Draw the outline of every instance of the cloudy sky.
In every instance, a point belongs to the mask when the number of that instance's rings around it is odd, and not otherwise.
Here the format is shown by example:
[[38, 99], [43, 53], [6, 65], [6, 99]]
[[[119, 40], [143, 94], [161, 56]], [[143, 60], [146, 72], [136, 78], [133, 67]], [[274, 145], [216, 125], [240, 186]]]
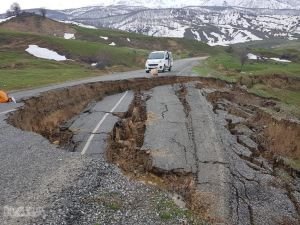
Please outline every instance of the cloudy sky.
[[34, 8], [45, 7], [51, 9], [57, 9], [74, 8], [83, 6], [96, 5], [102, 2], [104, 2], [100, 0], [0, 0], [0, 13], [2, 13], [9, 9], [11, 4], [15, 2], [19, 3], [22, 9]]

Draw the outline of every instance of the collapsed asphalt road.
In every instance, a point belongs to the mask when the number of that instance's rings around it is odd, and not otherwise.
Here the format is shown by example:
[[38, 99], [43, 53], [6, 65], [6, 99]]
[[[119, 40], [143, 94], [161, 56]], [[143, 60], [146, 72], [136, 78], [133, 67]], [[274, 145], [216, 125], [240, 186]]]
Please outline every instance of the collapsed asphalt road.
[[[72, 199], [80, 192], [82, 196], [86, 193], [90, 193], [96, 186], [100, 191], [100, 187], [104, 187], [103, 193], [109, 195], [118, 187], [123, 190], [121, 198], [130, 199], [134, 202], [139, 202], [139, 198], [147, 193], [149, 197], [153, 196], [159, 200], [166, 197], [138, 183], [128, 181], [115, 166], [109, 164], [101, 157], [95, 158], [87, 156], [81, 157], [82, 148], [75, 152], [68, 152], [61, 149], [56, 145], [46, 139], [42, 136], [36, 133], [23, 131], [12, 126], [6, 122], [7, 114], [12, 111], [16, 110], [16, 106], [23, 106], [22, 99], [35, 99], [42, 93], [52, 90], [64, 88], [82, 84], [108, 80], [116, 80], [140, 77], [150, 77], [142, 70], [123, 73], [120, 73], [61, 84], [30, 90], [12, 93], [19, 103], [18, 105], [10, 104], [4, 104], [0, 105], [0, 158], [1, 162], [0, 167], [0, 187], [1, 191], [0, 200], [0, 224], [33, 224], [29, 221], [37, 216], [45, 215], [36, 209], [45, 209], [53, 204], [50, 199], [56, 197], [61, 199], [68, 199], [70, 207], [66, 202], [60, 204], [65, 205], [64, 210], [47, 211], [47, 215], [54, 213], [58, 220], [72, 220], [73, 216], [67, 213], [68, 208], [75, 207]], [[171, 76], [179, 74], [184, 69], [187, 75], [192, 75], [192, 67], [198, 63], [201, 58], [187, 59], [176, 61], [173, 72], [163, 74]], [[157, 220], [157, 215], [155, 211], [148, 213], [142, 213], [139, 217], [137, 210], [132, 207], [128, 207], [127, 217], [131, 217], [131, 224], [142, 221], [141, 217], [145, 217], [146, 221], [151, 221], [151, 216]], [[43, 105], [33, 105], [34, 119], [35, 121], [39, 119], [39, 110]], [[115, 215], [111, 212], [107, 212], [103, 218], [112, 224], [114, 220], [109, 218], [108, 214]], [[39, 224], [58, 224], [59, 222], [49, 221], [40, 222]], [[97, 124], [93, 124], [89, 132], [84, 133], [88, 137]], [[92, 211], [89, 217], [94, 222], [97, 218]], [[102, 211], [108, 210], [109, 208], [99, 205]], [[62, 100], [58, 94], [55, 98], [58, 102]], [[74, 187], [76, 190], [69, 191], [70, 187]], [[137, 188], [144, 194], [139, 195]], [[68, 139], [68, 133], [62, 137]], [[28, 209], [30, 212], [26, 214], [24, 210]], [[45, 101], [44, 106], [51, 104]], [[99, 122], [102, 119], [95, 115]], [[83, 221], [77, 221], [78, 224], [83, 224]], [[68, 195], [71, 200], [66, 196], [62, 197], [63, 194]], [[75, 104], [80, 104], [79, 99]], [[155, 207], [151, 205], [146, 207]], [[86, 217], [84, 220], [89, 221]]]
[[[165, 86], [160, 86], [139, 94], [145, 99], [146, 107], [146, 113], [142, 103], [140, 110], [131, 109], [131, 115], [122, 120], [122, 129], [115, 127], [113, 134], [113, 142], [109, 149], [109, 159], [118, 165], [125, 171], [138, 178], [149, 180], [151, 184], [155, 183], [159, 186], [164, 186], [167, 190], [176, 192], [184, 198], [187, 206], [212, 223], [231, 224], [279, 224], [283, 223], [299, 224], [299, 176], [291, 182], [285, 182], [281, 180], [283, 175], [277, 175], [280, 168], [273, 165], [257, 153], [259, 144], [253, 141], [254, 131], [244, 124], [248, 119], [227, 112], [224, 107], [225, 103], [219, 100], [218, 104], [223, 105], [223, 110], [214, 111], [212, 106], [206, 98], [213, 90], [199, 89], [197, 83], [176, 84]], [[297, 137], [289, 142], [298, 142], [293, 148], [299, 149], [299, 141], [296, 140], [299, 135], [299, 123], [298, 125]], [[158, 182], [146, 173], [150, 172], [164, 180]], [[228, 123], [236, 125], [232, 130], [228, 129]], [[142, 143], [138, 134], [144, 132]], [[241, 115], [244, 109], [236, 106], [236, 110], [241, 110]], [[141, 123], [147, 127], [143, 131]], [[146, 119], [142, 119], [146, 115]]]
[[[253, 138], [253, 128], [245, 125], [248, 120], [244, 115], [256, 114], [247, 108], [235, 107], [242, 115], [235, 115], [227, 109], [234, 105], [215, 91], [225, 87], [230, 89], [231, 85], [210, 79], [202, 79], [195, 77], [163, 77], [155, 79], [141, 79], [96, 83], [55, 90], [27, 100], [23, 109], [11, 114], [8, 119], [8, 123], [1, 121], [1, 180], [2, 195], [0, 201], [4, 211], [3, 224], [182, 224], [183, 220], [195, 225], [199, 222], [237, 224], [299, 224], [299, 179], [289, 175], [256, 152], [262, 143]], [[113, 165], [107, 162], [106, 158], [120, 167], [131, 177], [143, 180], [183, 197], [184, 204], [201, 218], [192, 219], [183, 213], [172, 214], [166, 221], [162, 205], [170, 198], [166, 192], [127, 178]], [[41, 210], [34, 216], [25, 213], [23, 217], [9, 214], [9, 208], [28, 207]], [[286, 146], [286, 150], [299, 148], [297, 137], [300, 128], [298, 123], [287, 126], [295, 126], [294, 133], [290, 132], [292, 146]], [[287, 180], [282, 180], [282, 173]], [[210, 83], [217, 87], [210, 87]]]

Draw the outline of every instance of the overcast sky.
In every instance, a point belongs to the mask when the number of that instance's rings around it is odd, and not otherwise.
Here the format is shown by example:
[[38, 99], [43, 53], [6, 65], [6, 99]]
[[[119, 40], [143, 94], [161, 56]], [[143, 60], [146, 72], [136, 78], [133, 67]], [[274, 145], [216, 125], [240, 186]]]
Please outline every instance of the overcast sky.
[[22, 9], [34, 8], [38, 8], [43, 7], [51, 9], [59, 9], [74, 8], [84, 6], [96, 5], [102, 2], [104, 2], [100, 0], [0, 0], [0, 13], [6, 12], [7, 9], [9, 9], [11, 4], [15, 2], [19, 3]]

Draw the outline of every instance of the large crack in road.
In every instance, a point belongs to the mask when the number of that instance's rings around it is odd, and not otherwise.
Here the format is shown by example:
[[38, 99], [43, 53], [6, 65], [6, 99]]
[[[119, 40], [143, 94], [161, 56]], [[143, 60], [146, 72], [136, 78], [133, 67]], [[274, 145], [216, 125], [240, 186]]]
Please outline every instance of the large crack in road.
[[[18, 128], [38, 133], [49, 139], [51, 143], [58, 144], [71, 151], [80, 152], [88, 146], [89, 150], [83, 151], [92, 154], [105, 154], [108, 160], [123, 169], [127, 175], [183, 196], [186, 206], [201, 218], [212, 223], [237, 224], [298, 224], [300, 220], [300, 191], [299, 172], [285, 164], [279, 156], [284, 153], [288, 156], [299, 154], [299, 137], [300, 127], [298, 122], [285, 119], [278, 120], [263, 110], [263, 106], [269, 109], [275, 104], [267, 104], [270, 100], [249, 94], [231, 84], [213, 79], [193, 77], [160, 77], [152, 79], [143, 78], [110, 82], [102, 82], [65, 88], [48, 92], [25, 101], [23, 107], [9, 116], [8, 122]], [[281, 136], [287, 133], [285, 141]]]

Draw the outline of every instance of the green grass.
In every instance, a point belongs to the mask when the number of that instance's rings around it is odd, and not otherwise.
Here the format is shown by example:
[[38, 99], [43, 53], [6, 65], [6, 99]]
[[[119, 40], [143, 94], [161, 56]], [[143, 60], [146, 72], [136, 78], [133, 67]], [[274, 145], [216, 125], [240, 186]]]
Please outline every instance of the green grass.
[[238, 57], [234, 55], [227, 53], [222, 53], [211, 57], [202, 65], [195, 67], [196, 71], [201, 72], [205, 76], [211, 75], [212, 76], [220, 76], [227, 80], [226, 76], [234, 77], [237, 79], [242, 76], [251, 75], [266, 75], [281, 74], [291, 76], [295, 76], [300, 77], [300, 63], [285, 63], [277, 62], [270, 60], [263, 62], [257, 62], [253, 60], [248, 60], [242, 69], [242, 73], [240, 73], [241, 65]]
[[284, 160], [287, 165], [288, 165], [292, 168], [298, 170], [300, 170], [300, 160], [289, 159], [285, 158]]
[[[263, 62], [257, 62], [253, 60], [248, 60], [240, 73], [241, 65], [239, 59], [236, 55], [225, 52], [212, 56], [200, 65], [194, 68], [195, 72], [204, 77], [215, 77], [226, 81], [233, 82], [241, 81], [241, 83], [246, 84], [250, 92], [254, 93], [260, 96], [277, 98], [282, 102], [282, 106], [289, 112], [298, 117], [300, 114], [300, 90], [295, 90], [284, 88], [273, 87], [262, 83], [256, 83], [252, 84], [251, 79], [256, 76], [261, 77], [259, 76], [277, 75], [296, 78], [300, 78], [300, 63], [283, 63], [270, 60]], [[267, 51], [275, 52], [277, 49]]]
[[[78, 68], [62, 68], [50, 70], [48, 69], [37, 68], [35, 69], [28, 69], [16, 70], [10, 71], [12, 70], [1, 70], [0, 80], [1, 78], [0, 87], [1, 89], [10, 90], [27, 89], [41, 86], [45, 86], [49, 84], [59, 83], [71, 80], [77, 80], [75, 79], [86, 78], [94, 75], [88, 71]], [[6, 77], [9, 76], [9, 78]]]
[[174, 219], [185, 216], [186, 210], [182, 209], [181, 209], [175, 205], [175, 204], [172, 200], [166, 199], [162, 199], [158, 202], [157, 206], [157, 210], [159, 215], [162, 220], [167, 220]]
[[157, 203], [156, 210], [161, 220], [166, 221], [172, 220], [176, 220], [184, 218], [188, 221], [188, 224], [195, 225], [207, 225], [211, 224], [206, 221], [194, 216], [192, 212], [189, 210], [180, 208], [176, 205], [172, 199], [166, 199], [164, 198], [159, 200]]
[[[107, 60], [108, 71], [115, 71], [141, 68], [143, 66], [145, 57], [147, 52], [143, 50], [137, 50], [125, 47], [113, 47], [106, 44], [77, 40], [67, 40], [60, 38], [39, 35], [27, 33], [12, 32], [0, 30], [0, 88], [6, 90], [13, 90], [43, 86], [50, 84], [79, 79], [98, 75], [104, 72], [103, 71], [91, 68], [89, 63], [103, 60]], [[34, 44], [54, 50], [70, 59], [77, 61], [70, 61], [58, 62], [51, 60], [46, 60], [37, 58], [26, 53], [25, 50], [29, 44]]]
[[140, 57], [146, 57], [147, 53], [142, 50], [137, 50], [124, 47], [120, 48], [121, 47], [113, 47], [103, 44], [91, 42], [76, 40], [53, 39], [49, 39], [49, 43], [50, 43], [64, 49], [68, 53], [76, 57], [88, 57], [97, 59], [97, 57], [105, 57], [111, 60], [113, 64], [119, 65], [123, 65], [129, 67], [136, 67], [142, 65], [136, 60]]
[[11, 42], [11, 40], [20, 41], [29, 43], [34, 44], [39, 44], [42, 46], [51, 48], [59, 52], [59, 53], [67, 55], [70, 59], [85, 61], [95, 61], [100, 58], [101, 59], [104, 57], [110, 60], [113, 65], [123, 65], [129, 67], [134, 67], [141, 66], [141, 62], [139, 59], [143, 57], [146, 57], [147, 53], [146, 51], [139, 49], [138, 50], [126, 47], [110, 46], [107, 44], [96, 42], [92, 42], [81, 40], [66, 40], [62, 38], [53, 37], [27, 33], [11, 32], [0, 30], [0, 45], [4, 46]]
[[271, 97], [276, 98], [285, 103], [289, 105], [295, 105], [299, 107], [300, 109], [300, 91], [283, 90], [278, 88], [268, 87], [265, 85], [261, 84], [257, 84], [250, 88], [250, 92], [251, 92], [264, 97]]
[[294, 40], [274, 39], [269, 39], [267, 40], [250, 42], [236, 45], [244, 48], [248, 48], [250, 52], [254, 53], [258, 55], [262, 55], [269, 58], [274, 57], [280, 58], [283, 55], [291, 57], [292, 61], [299, 63], [300, 63], [300, 40]]
[[92, 40], [96, 41], [97, 40], [102, 40], [104, 39], [100, 39], [99, 36], [104, 36], [104, 37], [108, 36], [111, 38], [116, 38], [114, 37], [121, 38], [119, 37], [126, 38], [131, 38], [138, 39], [136, 38], [143, 39], [150, 39], [151, 37], [144, 35], [135, 33], [131, 33], [119, 30], [109, 29], [105, 28], [97, 29], [93, 29], [77, 26], [74, 25], [73, 27], [77, 32], [77, 33], [79, 36], [79, 38]]
[[122, 208], [122, 204], [119, 202], [115, 201], [115, 202], [113, 201], [111, 202], [109, 202], [105, 203], [105, 206], [111, 210], [116, 211], [120, 210]]
[[[211, 54], [215, 54], [221, 50], [218, 48], [212, 48], [206, 44], [195, 41], [176, 38], [158, 38], [137, 34], [120, 31], [105, 29], [90, 29], [73, 26], [77, 31], [76, 36], [77, 40], [66, 40], [62, 38], [55, 37], [30, 33], [6, 31], [0, 29], [0, 89], [12, 90], [35, 87], [98, 75], [101, 71], [90, 68], [90, 63], [101, 61], [105, 61], [108, 67], [114, 67], [113, 71], [116, 71], [116, 67], [122, 70], [127, 69], [132, 69], [143, 68], [146, 57], [151, 49], [170, 49], [175, 51], [175, 58], [188, 57]], [[38, 59], [24, 52], [29, 44], [34, 44], [54, 50], [68, 58], [76, 61], [57, 62], [48, 60]], [[111, 46], [107, 45], [112, 41], [116, 41], [117, 46]], [[103, 40], [98, 36], [109, 36], [108, 41]], [[127, 42], [127, 38], [131, 38], [131, 42]]]
[[87, 68], [81, 64], [77, 64], [73, 62], [58, 62], [50, 60], [37, 59], [25, 53], [17, 52], [9, 52], [1, 51], [0, 58], [0, 89], [13, 90], [36, 87], [37, 86], [43, 86], [48, 84], [64, 82], [65, 81], [89, 77], [90, 76], [96, 76], [99, 71], [93, 70]]
[[[150, 51], [154, 50], [167, 49], [173, 52], [175, 58], [182, 58], [196, 56], [206, 55], [210, 54], [214, 54], [220, 51], [221, 47], [211, 47], [204, 43], [193, 40], [189, 40], [180, 38], [173, 38], [153, 37], [134, 33], [130, 33], [122, 31], [107, 29], [91, 29], [75, 26], [74, 25], [74, 29], [78, 32], [76, 34], [77, 38], [90, 41], [97, 42], [105, 43], [107, 44], [113, 41], [119, 46], [127, 47], [131, 47], [137, 49], [144, 49]], [[104, 40], [99, 36], [104, 36], [109, 38], [108, 40]], [[129, 43], [127, 40], [128, 37], [131, 41]]]
[[206, 77], [216, 77], [222, 80], [223, 80], [231, 82], [236, 82], [238, 78], [236, 70], [240, 69], [240, 65], [237, 58], [225, 53], [221, 53], [210, 57], [200, 65], [195, 67], [194, 70], [197, 73], [201, 76]]

